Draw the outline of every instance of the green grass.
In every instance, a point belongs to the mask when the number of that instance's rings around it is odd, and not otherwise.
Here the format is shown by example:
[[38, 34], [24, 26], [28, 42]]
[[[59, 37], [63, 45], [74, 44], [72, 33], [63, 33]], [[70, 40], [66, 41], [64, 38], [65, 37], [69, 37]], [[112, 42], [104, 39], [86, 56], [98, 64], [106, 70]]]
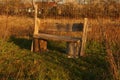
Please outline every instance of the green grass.
[[[66, 55], [65, 53], [64, 55], [64, 51], [59, 51], [57, 50], [58, 48], [63, 49], [65, 48], [65, 43], [59, 43], [49, 42], [48, 48], [49, 47], [51, 47], [51, 50], [47, 52], [41, 53], [34, 53], [30, 52], [29, 48], [30, 47], [26, 45], [28, 42], [29, 46], [30, 44], [29, 40], [17, 39], [14, 38], [7, 42], [0, 40], [0, 80], [39, 80], [112, 80], [108, 71], [108, 66], [103, 55], [89, 55], [85, 57], [81, 57], [76, 59], [68, 59]], [[55, 45], [59, 46], [58, 47], [57, 49], [53, 50]]]

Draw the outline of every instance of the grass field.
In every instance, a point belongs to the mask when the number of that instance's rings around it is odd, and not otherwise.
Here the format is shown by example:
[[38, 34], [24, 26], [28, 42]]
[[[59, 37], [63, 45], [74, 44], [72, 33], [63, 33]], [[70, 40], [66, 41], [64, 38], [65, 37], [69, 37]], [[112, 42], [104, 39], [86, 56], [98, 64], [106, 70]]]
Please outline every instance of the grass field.
[[[103, 39], [102, 29], [104, 29], [106, 34], [108, 34], [109, 39], [108, 41], [111, 45], [111, 49], [113, 50], [113, 54], [118, 58], [115, 58], [117, 63], [120, 64], [119, 60], [120, 42], [120, 34], [119, 36], [120, 30], [120, 23], [119, 25], [120, 20], [101, 19], [99, 20], [93, 19], [89, 19], [89, 27], [93, 30], [88, 32], [88, 39], [86, 47], [86, 56], [75, 59], [68, 59], [66, 53], [65, 54], [66, 43], [62, 42], [62, 43], [50, 41], [48, 41], [48, 46], [49, 50], [48, 52], [40, 53], [34, 53], [30, 52], [30, 49], [32, 41], [31, 38], [33, 33], [34, 19], [25, 17], [11, 17], [11, 16], [7, 18], [4, 16], [0, 16], [0, 33], [1, 31], [0, 38], [0, 79], [3, 80], [113, 80], [109, 65], [106, 59], [106, 53], [104, 44], [101, 42], [104, 38]], [[43, 23], [46, 23], [47, 20], [51, 22], [52, 23], [55, 21], [52, 19], [48, 19]], [[73, 36], [78, 36], [82, 34], [74, 33]], [[65, 35], [67, 33], [61, 33], [61, 35]], [[64, 24], [70, 22], [69, 20], [68, 22], [64, 22]], [[117, 65], [119, 69], [120, 69], [120, 65]]]
[[[60, 80], [108, 80], [106, 79], [111, 80], [113, 79], [110, 76], [107, 66], [108, 66], [106, 61], [105, 60], [105, 56], [103, 55], [98, 55], [99, 53], [95, 55], [90, 55], [84, 58], [85, 57], [81, 57], [77, 59], [68, 59], [65, 53], [61, 51], [60, 52], [55, 49], [51, 51], [43, 53], [34, 53], [30, 52], [29, 47], [28, 50], [25, 46], [26, 46], [26, 42], [28, 43], [27, 39], [24, 43], [21, 43], [24, 47], [17, 46], [13, 41], [5, 42], [0, 40], [0, 78], [2, 80], [14, 80], [18, 79], [23, 80]], [[50, 46], [54, 46], [56, 44], [52, 42], [48, 45]], [[60, 45], [62, 44], [55, 43], [57, 44], [59, 48], [63, 48], [64, 47]]]

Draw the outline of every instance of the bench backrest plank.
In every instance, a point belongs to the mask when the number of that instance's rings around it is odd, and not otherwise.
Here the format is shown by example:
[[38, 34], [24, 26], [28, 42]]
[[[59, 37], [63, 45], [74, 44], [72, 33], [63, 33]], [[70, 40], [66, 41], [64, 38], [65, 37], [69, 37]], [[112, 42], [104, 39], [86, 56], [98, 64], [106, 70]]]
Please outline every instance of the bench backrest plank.
[[[59, 19], [55, 19], [58, 21], [54, 21], [54, 19], [51, 20], [54, 22], [48, 21], [52, 19], [47, 20], [49, 19], [45, 20], [41, 19], [38, 19], [39, 21], [38, 20], [39, 24], [38, 22], [39, 28], [39, 30], [42, 31], [56, 31], [57, 33], [57, 31], [61, 32], [59, 31], [63, 32], [67, 31], [65, 32], [76, 32], [83, 31], [83, 22], [78, 22], [78, 20], [67, 19], [65, 20], [63, 19], [59, 21], [63, 21], [63, 22], [59, 22], [58, 23]], [[67, 20], [71, 21], [69, 22], [67, 22]], [[81, 21], [81, 20], [80, 19], [80, 21]], [[64, 22], [64, 21], [65, 21], [66, 22]]]

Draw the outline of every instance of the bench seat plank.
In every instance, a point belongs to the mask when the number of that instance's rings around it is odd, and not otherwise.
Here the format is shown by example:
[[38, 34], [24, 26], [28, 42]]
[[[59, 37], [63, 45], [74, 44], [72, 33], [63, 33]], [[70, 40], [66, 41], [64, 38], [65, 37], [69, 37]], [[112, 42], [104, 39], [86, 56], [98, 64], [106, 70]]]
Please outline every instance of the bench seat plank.
[[37, 34], [32, 37], [37, 38], [48, 40], [60, 41], [73, 42], [80, 41], [82, 39], [80, 38], [75, 38], [67, 36], [61, 36], [48, 34], [42, 33], [38, 33], [40, 34]]

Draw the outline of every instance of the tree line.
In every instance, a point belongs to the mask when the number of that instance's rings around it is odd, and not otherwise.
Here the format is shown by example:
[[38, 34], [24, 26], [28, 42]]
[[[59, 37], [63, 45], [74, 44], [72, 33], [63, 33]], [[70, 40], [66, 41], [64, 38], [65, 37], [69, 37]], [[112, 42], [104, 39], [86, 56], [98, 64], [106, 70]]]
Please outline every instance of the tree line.
[[[78, 18], [84, 17], [93, 18], [100, 17], [109, 18], [107, 17], [114, 18], [119, 18], [120, 16], [120, 3], [118, 3], [114, 1], [109, 1], [111, 2], [94, 3], [86, 4], [76, 4], [72, 3], [62, 4], [57, 4], [57, 6], [50, 7], [48, 6], [39, 6], [38, 13], [39, 17], [61, 17]], [[29, 3], [24, 4], [24, 3], [18, 0], [3, 0], [2, 2], [1, 0], [0, 7], [0, 15], [8, 14], [11, 15], [19, 15], [30, 16], [28, 17], [34, 16], [34, 9], [32, 5], [33, 4], [27, 4]]]

